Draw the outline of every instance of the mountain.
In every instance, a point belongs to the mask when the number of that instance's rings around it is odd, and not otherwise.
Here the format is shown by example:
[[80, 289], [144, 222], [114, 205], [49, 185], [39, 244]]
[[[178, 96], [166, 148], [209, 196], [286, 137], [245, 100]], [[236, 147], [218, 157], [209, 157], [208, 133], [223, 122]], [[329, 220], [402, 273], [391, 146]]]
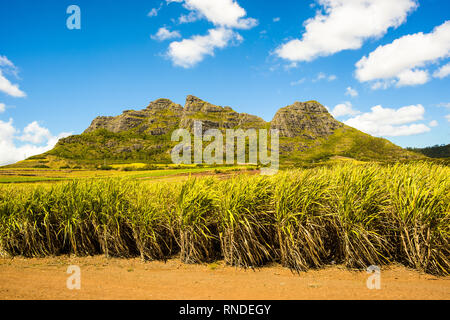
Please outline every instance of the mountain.
[[292, 105], [279, 110], [274, 117], [271, 123], [271, 128], [279, 130], [280, 136], [289, 138], [302, 137], [313, 140], [320, 137], [324, 137], [332, 135], [337, 129], [343, 127], [343, 124], [333, 118], [329, 113], [324, 106], [315, 101], [311, 101], [303, 103], [296, 102]]
[[68, 137], [60, 140], [54, 149], [42, 155], [32, 157], [25, 162], [30, 166], [34, 162], [90, 166], [99, 164], [106, 160], [110, 162], [129, 162], [170, 163], [170, 152], [176, 143], [172, 142], [170, 138], [173, 131], [180, 128], [192, 130], [194, 121], [202, 120], [204, 130], [215, 128], [222, 130], [239, 128], [246, 129], [278, 129], [280, 133], [280, 158], [283, 164], [292, 165], [322, 161], [338, 158], [348, 158], [365, 161], [373, 161], [400, 160], [420, 158], [418, 154], [407, 151], [384, 139], [376, 138], [345, 125], [333, 118], [326, 108], [316, 101], [298, 102], [280, 109], [269, 123], [261, 118], [250, 114], [236, 112], [230, 107], [217, 106], [190, 95], [187, 99], [184, 107], [167, 99], [159, 99], [150, 103], [145, 109], [138, 111], [128, 110], [115, 117], [97, 117], [82, 134]]
[[346, 125], [333, 118], [326, 108], [316, 101], [302, 102], [297, 102], [278, 111], [271, 123], [271, 127], [280, 130], [280, 140], [281, 160], [283, 164], [295, 165], [297, 163], [323, 161], [338, 158], [345, 158], [364, 161], [393, 161], [420, 158], [385, 139], [374, 137]]

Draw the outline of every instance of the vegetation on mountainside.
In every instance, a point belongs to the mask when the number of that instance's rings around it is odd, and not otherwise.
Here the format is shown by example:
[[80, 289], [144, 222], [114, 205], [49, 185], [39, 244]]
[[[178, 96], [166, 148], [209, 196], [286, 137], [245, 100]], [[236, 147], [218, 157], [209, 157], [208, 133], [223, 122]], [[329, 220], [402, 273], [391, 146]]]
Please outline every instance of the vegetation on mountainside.
[[431, 147], [421, 148], [407, 148], [408, 151], [419, 153], [431, 158], [450, 158], [450, 144], [444, 145], [445, 144], [441, 145], [436, 145]]
[[[323, 138], [319, 138], [315, 140], [306, 139], [301, 137], [285, 138], [280, 139], [280, 147], [282, 151], [280, 156], [282, 164], [289, 165], [301, 164], [305, 162], [313, 162], [315, 163], [329, 160], [336, 156], [349, 158], [360, 161], [383, 161], [406, 160], [416, 160], [425, 157], [404, 150], [385, 139], [373, 137], [358, 130], [347, 126], [337, 129], [333, 135]], [[286, 148], [283, 153], [283, 146]]]

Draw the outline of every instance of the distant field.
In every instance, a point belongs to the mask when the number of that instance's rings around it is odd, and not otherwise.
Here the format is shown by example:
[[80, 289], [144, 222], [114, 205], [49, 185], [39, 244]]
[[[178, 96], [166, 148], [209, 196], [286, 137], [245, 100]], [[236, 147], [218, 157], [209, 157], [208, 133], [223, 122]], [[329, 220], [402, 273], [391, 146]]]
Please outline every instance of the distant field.
[[106, 178], [113, 178], [111, 177], [138, 179], [169, 177], [180, 175], [197, 174], [211, 172], [211, 174], [245, 170], [256, 168], [253, 166], [233, 166], [207, 167], [183, 166], [175, 169], [173, 165], [164, 168], [161, 164], [161, 169], [141, 171], [138, 171], [142, 164], [133, 165], [137, 171], [124, 171], [119, 169], [126, 167], [134, 167], [128, 163], [126, 165], [116, 165], [112, 166], [115, 170], [82, 170], [32, 169], [28, 168], [6, 169], [0, 169], [0, 183], [4, 184], [15, 183], [27, 183], [54, 182], [77, 179]]

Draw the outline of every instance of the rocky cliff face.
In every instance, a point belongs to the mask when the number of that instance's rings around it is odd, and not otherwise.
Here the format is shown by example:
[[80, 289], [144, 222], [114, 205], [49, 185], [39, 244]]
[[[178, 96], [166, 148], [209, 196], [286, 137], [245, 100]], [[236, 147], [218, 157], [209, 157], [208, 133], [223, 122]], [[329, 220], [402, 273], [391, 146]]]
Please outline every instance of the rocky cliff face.
[[99, 129], [105, 129], [111, 132], [116, 133], [135, 130], [139, 133], [146, 133], [152, 135], [164, 135], [178, 128], [192, 129], [194, 121], [198, 120], [202, 121], [204, 130], [212, 129], [253, 128], [265, 127], [266, 123], [262, 118], [244, 113], [240, 114], [229, 107], [222, 107], [211, 104], [193, 96], [187, 96], [185, 108], [167, 99], [159, 99], [150, 103], [146, 109], [139, 111], [128, 110], [123, 112], [123, 114], [116, 117], [99, 117], [94, 120], [85, 133], [93, 132]]
[[310, 139], [314, 139], [328, 136], [333, 134], [336, 129], [340, 128], [344, 125], [333, 118], [326, 108], [316, 101], [312, 101], [308, 102], [295, 102], [294, 104], [281, 109], [277, 112], [271, 123], [271, 129], [279, 129], [281, 137], [287, 137], [291, 138], [301, 136]]
[[222, 107], [211, 104], [193, 96], [188, 96], [186, 102], [181, 121], [180, 127], [192, 130], [194, 121], [201, 120], [203, 124], [203, 130], [214, 129], [226, 129], [241, 128], [245, 129], [252, 128], [260, 128], [266, 125], [265, 121], [259, 117], [243, 113], [241, 114], [235, 111], [230, 107]]
[[147, 133], [151, 135], [161, 135], [166, 134], [170, 130], [178, 127], [179, 122], [183, 109], [180, 105], [174, 103], [167, 99], [159, 99], [151, 103], [146, 109], [138, 111], [130, 110], [124, 111], [123, 114], [116, 117], [97, 117], [85, 131], [87, 133], [95, 131], [99, 129], [105, 129], [111, 132], [116, 133], [127, 131], [137, 128], [138, 133]]

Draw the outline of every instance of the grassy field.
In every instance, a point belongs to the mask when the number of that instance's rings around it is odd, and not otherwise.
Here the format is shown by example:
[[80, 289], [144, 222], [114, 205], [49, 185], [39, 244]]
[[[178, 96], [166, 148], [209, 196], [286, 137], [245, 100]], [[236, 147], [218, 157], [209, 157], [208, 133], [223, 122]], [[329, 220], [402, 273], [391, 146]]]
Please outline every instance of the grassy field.
[[[382, 265], [398, 262], [412, 268], [439, 275], [448, 275], [450, 271], [450, 167], [425, 162], [393, 165], [360, 164], [350, 163], [304, 170], [285, 170], [272, 177], [237, 175], [225, 180], [212, 177], [191, 178], [183, 181], [153, 183], [145, 178], [176, 174], [211, 171], [211, 168], [196, 168], [142, 172], [128, 171], [101, 172], [97, 178], [84, 177], [88, 172], [72, 172], [71, 180], [56, 183], [16, 184], [0, 184], [0, 251], [13, 256], [39, 257], [66, 254], [74, 254], [79, 256], [103, 254], [109, 256], [129, 258], [138, 256], [147, 260], [165, 260], [177, 254], [184, 263], [203, 263], [223, 259], [229, 266], [256, 267], [275, 261], [295, 271], [302, 271], [331, 264], [340, 263], [352, 268], [365, 268], [370, 265]], [[228, 167], [221, 170], [237, 170]]]
[[174, 176], [204, 173], [222, 173], [234, 171], [249, 170], [257, 169], [255, 166], [214, 166], [214, 167], [190, 165], [166, 165], [152, 166], [151, 170], [145, 168], [146, 164], [137, 163], [133, 164], [121, 164], [108, 166], [106, 170], [86, 170], [82, 169], [74, 170], [43, 169], [33, 168], [6, 168], [0, 169], [0, 184], [21, 183], [28, 183], [51, 182], [79, 180], [95, 178], [123, 178], [138, 179], [166, 177], [170, 177]]

